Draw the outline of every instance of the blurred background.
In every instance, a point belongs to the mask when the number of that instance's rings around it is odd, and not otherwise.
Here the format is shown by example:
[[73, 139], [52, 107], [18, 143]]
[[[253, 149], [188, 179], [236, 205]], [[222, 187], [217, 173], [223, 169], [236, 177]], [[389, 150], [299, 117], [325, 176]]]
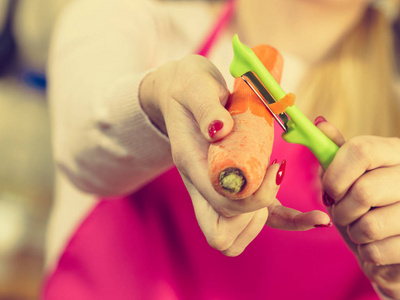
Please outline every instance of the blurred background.
[[[45, 231], [48, 215], [52, 204], [53, 182], [53, 171], [45, 73], [51, 32], [57, 18], [68, 3], [76, 0], [0, 0], [0, 300], [37, 300], [43, 275]], [[395, 25], [395, 30], [400, 31], [400, 23]]]
[[38, 294], [43, 274], [44, 238], [48, 214], [51, 207], [53, 178], [53, 170], [50, 137], [49, 118], [47, 108], [45, 71], [50, 37], [56, 18], [70, 0], [0, 0], [0, 300], [25, 300], [38, 299]]

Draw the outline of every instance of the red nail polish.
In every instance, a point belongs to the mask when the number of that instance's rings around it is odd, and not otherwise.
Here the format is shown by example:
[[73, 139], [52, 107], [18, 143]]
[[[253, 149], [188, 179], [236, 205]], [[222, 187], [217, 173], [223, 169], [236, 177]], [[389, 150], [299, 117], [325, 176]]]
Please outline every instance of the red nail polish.
[[223, 127], [223, 122], [218, 120], [211, 122], [208, 128], [208, 131], [210, 138], [213, 138], [218, 131], [220, 131]]
[[319, 228], [332, 227], [333, 223], [331, 222], [327, 223], [329, 224], [318, 224], [314, 225], [315, 228]]
[[283, 179], [285, 171], [286, 165], [286, 160], [283, 160], [281, 164], [277, 173], [276, 180], [276, 185], [280, 185]]
[[314, 121], [314, 125], [316, 126], [321, 123], [323, 122], [327, 122], [327, 121], [324, 117], [320, 116], [318, 116]]
[[334, 203], [334, 199], [331, 197], [325, 192], [323, 194], [323, 202], [325, 206], [329, 207], [333, 205]]
[[274, 159], [271, 163], [270, 165], [273, 165], [277, 163], [277, 159]]

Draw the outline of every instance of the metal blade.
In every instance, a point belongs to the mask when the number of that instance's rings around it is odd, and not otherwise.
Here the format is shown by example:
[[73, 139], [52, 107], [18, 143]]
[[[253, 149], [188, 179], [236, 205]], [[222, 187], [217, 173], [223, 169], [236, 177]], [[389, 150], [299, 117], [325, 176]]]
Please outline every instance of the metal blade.
[[[241, 76], [241, 77], [244, 81], [253, 91], [262, 102], [268, 110], [272, 115], [273, 117], [285, 132], [287, 132], [287, 127], [286, 125], [288, 120], [288, 116], [284, 113], [277, 115], [273, 113], [268, 104], [272, 104], [276, 102], [276, 101], [269, 93], [265, 88], [258, 80], [253, 73], [249, 72]], [[249, 80], [246, 79], [247, 76]]]

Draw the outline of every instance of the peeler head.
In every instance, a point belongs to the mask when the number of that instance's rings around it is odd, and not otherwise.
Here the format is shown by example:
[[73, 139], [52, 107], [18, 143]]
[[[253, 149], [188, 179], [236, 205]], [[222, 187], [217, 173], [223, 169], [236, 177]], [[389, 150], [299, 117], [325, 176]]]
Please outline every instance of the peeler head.
[[[290, 143], [302, 144], [311, 150], [325, 169], [327, 168], [333, 159], [339, 147], [319, 130], [294, 104], [286, 108], [283, 114], [278, 115], [274, 114], [271, 108], [275, 103], [280, 101], [287, 95], [275, 79], [252, 50], [252, 49], [241, 43], [237, 35], [235, 35], [232, 42], [234, 55], [230, 68], [231, 75], [236, 78], [241, 77], [246, 82], [268, 109], [284, 131], [282, 136], [284, 140]], [[276, 102], [271, 104], [274, 100]]]
[[286, 133], [288, 130], [287, 124], [289, 119], [286, 113], [275, 114], [269, 105], [276, 103], [276, 101], [261, 82], [259, 81], [256, 75], [251, 72], [248, 72], [241, 76], [241, 77], [256, 95], [259, 99], [264, 105], [270, 113], [275, 120]]
[[275, 99], [273, 95], [269, 92], [264, 83], [260, 81], [256, 73], [258, 71], [263, 70], [269, 78], [269, 82], [276, 82], [272, 75], [268, 71], [252, 49], [241, 43], [237, 35], [234, 35], [232, 43], [234, 56], [230, 66], [230, 72], [232, 76], [236, 78], [241, 77], [257, 96], [285, 132], [288, 130], [286, 125], [288, 118], [286, 114], [284, 113], [277, 115], [270, 109], [269, 105], [281, 99]]
[[250, 72], [253, 68], [253, 64], [254, 60], [258, 60], [257, 56], [254, 53], [249, 47], [241, 43], [239, 39], [237, 34], [235, 34], [232, 41], [233, 50], [234, 56], [232, 61], [230, 65], [230, 71], [231, 75], [235, 78], [241, 77], [244, 74]]

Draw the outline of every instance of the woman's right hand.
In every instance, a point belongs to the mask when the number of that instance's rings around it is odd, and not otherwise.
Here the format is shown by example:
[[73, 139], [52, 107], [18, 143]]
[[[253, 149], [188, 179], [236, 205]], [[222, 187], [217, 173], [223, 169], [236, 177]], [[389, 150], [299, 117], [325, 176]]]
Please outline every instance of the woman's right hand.
[[329, 224], [330, 220], [328, 215], [320, 211], [315, 211], [303, 213], [282, 206], [276, 197], [279, 188], [276, 179], [282, 172], [281, 164], [273, 164], [267, 168], [263, 183], [256, 193], [246, 199], [238, 200], [232, 200], [224, 197], [217, 193], [212, 186], [208, 176], [207, 156], [210, 143], [223, 138], [230, 133], [233, 127], [233, 120], [230, 114], [224, 107], [227, 101], [229, 94], [224, 78], [216, 67], [206, 58], [196, 55], [190, 55], [178, 61], [169, 62], [146, 76], [143, 80], [140, 91], [140, 97], [141, 105], [152, 121], [163, 133], [167, 134], [170, 140], [173, 159], [192, 200], [197, 220], [209, 244], [229, 256], [239, 255], [258, 234], [265, 224], [272, 227], [289, 230], [307, 230], [312, 228], [316, 225]]

